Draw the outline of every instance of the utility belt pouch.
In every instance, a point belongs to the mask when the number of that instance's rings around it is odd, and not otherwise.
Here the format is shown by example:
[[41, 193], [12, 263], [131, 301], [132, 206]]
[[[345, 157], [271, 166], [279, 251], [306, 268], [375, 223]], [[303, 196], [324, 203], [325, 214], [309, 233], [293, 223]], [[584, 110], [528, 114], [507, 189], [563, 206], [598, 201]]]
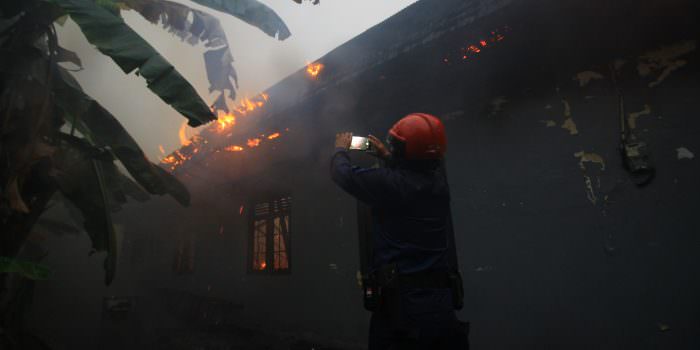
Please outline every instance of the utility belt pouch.
[[363, 294], [364, 308], [370, 312], [378, 311], [385, 302], [385, 298], [390, 291], [398, 288], [398, 270], [396, 264], [389, 264], [383, 266], [379, 269], [367, 275], [363, 276], [362, 282], [363, 284]]
[[373, 312], [379, 310], [381, 303], [381, 287], [378, 285], [376, 277], [374, 273], [368, 275], [364, 275], [362, 279], [363, 295], [363, 302], [364, 308], [368, 311]]
[[453, 302], [453, 306], [455, 310], [461, 310], [464, 305], [464, 291], [462, 277], [460, 271], [451, 271], [448, 275], [449, 281], [452, 297]]

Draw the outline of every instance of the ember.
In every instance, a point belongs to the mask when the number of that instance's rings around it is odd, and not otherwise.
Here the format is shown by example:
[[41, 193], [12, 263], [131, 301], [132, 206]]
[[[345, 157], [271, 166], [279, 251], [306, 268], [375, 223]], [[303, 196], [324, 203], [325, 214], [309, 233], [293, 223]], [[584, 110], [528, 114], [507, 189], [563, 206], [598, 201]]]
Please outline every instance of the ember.
[[216, 131], [222, 131], [226, 129], [231, 126], [235, 125], [236, 121], [236, 116], [232, 113], [224, 113], [220, 111], [216, 122], [217, 124], [218, 130]]
[[278, 138], [280, 135], [280, 133], [278, 132], [276, 133], [274, 133], [266, 137], [270, 140]]
[[252, 139], [248, 139], [247, 144], [249, 148], [251, 148], [256, 147], [260, 145], [261, 139], [259, 138], [254, 138]]
[[309, 63], [307, 66], [306, 70], [310, 77], [316, 79], [317, 77], [323, 69], [324, 65], [320, 63]]
[[[504, 40], [505, 36], [501, 32], [507, 32], [511, 29], [507, 26], [506, 26], [501, 29], [490, 32], [490, 36], [486, 39], [481, 39], [472, 44], [467, 45], [461, 48], [460, 47], [459, 57], [463, 60], [467, 60], [476, 56], [482, 52], [485, 48], [491, 47], [490, 45]], [[449, 64], [451, 60], [449, 56], [453, 55], [448, 53], [448, 57], [443, 57], [442, 59], [445, 64]]]
[[182, 146], [186, 146], [190, 144], [190, 142], [187, 137], [186, 134], [187, 121], [184, 121], [181, 126], [179, 130], [178, 137], [179, 135], [180, 142]]
[[230, 146], [225, 148], [224, 150], [226, 151], [233, 152], [239, 152], [244, 150], [244, 148], [240, 146], [234, 145], [235, 146]]

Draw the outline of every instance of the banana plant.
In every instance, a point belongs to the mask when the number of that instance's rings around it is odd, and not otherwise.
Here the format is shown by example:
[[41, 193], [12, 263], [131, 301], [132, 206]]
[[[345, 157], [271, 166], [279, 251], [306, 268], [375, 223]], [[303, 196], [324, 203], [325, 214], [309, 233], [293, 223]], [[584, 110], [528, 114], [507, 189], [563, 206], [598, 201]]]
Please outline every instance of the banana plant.
[[[169, 195], [185, 207], [190, 200], [188, 190], [172, 175], [149, 160], [118, 119], [85, 92], [66, 66], [69, 62], [83, 69], [79, 55], [60, 46], [55, 26], [64, 22], [69, 18], [77, 24], [89, 42], [103, 54], [111, 58], [125, 74], [135, 73], [144, 79], [147, 86], [153, 93], [179, 113], [194, 127], [213, 121], [217, 110], [228, 111], [226, 100], [235, 98], [237, 82], [230, 45], [218, 19], [209, 12], [193, 8], [184, 3], [165, 0], [2, 0], [0, 4], [0, 263], [8, 263], [0, 271], [0, 345], [14, 345], [9, 336], [21, 319], [21, 307], [13, 306], [7, 276], [26, 264], [14, 260], [50, 200], [62, 200], [82, 213], [83, 229], [90, 237], [94, 251], [108, 252], [105, 261], [105, 283], [109, 285], [116, 274], [116, 239], [111, 215], [130, 199], [146, 201], [152, 195]], [[206, 103], [187, 80], [161, 55], [120, 17], [123, 11], [134, 11], [191, 45], [205, 44], [204, 63], [210, 84], [209, 93], [219, 93], [213, 103]], [[256, 0], [191, 0], [202, 7], [238, 18], [281, 41], [292, 34], [283, 21], [273, 10]], [[128, 174], [122, 173], [118, 164], [122, 165]]]
[[[111, 217], [129, 198], [139, 201], [148, 200], [151, 195], [169, 195], [186, 207], [190, 200], [188, 191], [175, 177], [149, 160], [118, 119], [85, 92], [66, 66], [69, 62], [83, 69], [79, 55], [60, 46], [55, 26], [69, 18], [77, 24], [89, 42], [103, 54], [111, 58], [125, 74], [137, 73], [153, 93], [185, 118], [190, 126], [199, 126], [215, 120], [215, 110], [227, 110], [226, 100], [235, 98], [237, 83], [231, 50], [219, 20], [209, 12], [193, 8], [184, 3], [165, 0], [2, 0], [0, 4], [0, 257], [2, 261], [13, 261], [49, 202], [58, 198], [65, 201], [82, 213], [83, 229], [90, 237], [94, 250], [107, 252], [105, 263], [105, 284], [111, 284], [115, 274], [117, 257], [115, 232]], [[161, 55], [120, 17], [123, 11], [134, 11], [191, 45], [203, 43], [206, 49], [203, 59], [212, 92], [219, 93], [213, 103], [206, 103], [187, 80]], [[235, 17], [280, 40], [286, 39], [291, 33], [283, 21], [273, 10], [256, 0], [191, 0], [202, 7]], [[4, 303], [7, 272], [18, 269], [0, 269], [0, 314], [9, 315], [13, 309]], [[17, 317], [6, 316], [0, 322], [0, 333], [5, 334], [8, 328]], [[128, 174], [121, 173], [119, 163]]]

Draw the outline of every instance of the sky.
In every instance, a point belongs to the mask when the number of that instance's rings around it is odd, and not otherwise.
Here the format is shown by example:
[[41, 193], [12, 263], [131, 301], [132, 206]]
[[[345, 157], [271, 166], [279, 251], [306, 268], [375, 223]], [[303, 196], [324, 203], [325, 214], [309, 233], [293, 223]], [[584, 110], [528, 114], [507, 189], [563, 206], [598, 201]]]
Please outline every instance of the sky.
[[[299, 69], [406, 7], [417, 0], [321, 0], [321, 4], [315, 6], [305, 1], [300, 5], [290, 0], [260, 0], [275, 11], [284, 20], [293, 35], [284, 41], [279, 41], [268, 36], [258, 29], [228, 15], [210, 10], [185, 0], [175, 0], [215, 15], [220, 20], [228, 38], [238, 76], [238, 97], [252, 97]], [[88, 93], [119, 119], [153, 162], [163, 158], [158, 146], [162, 145], [167, 154], [180, 147], [178, 130], [185, 119], [146, 88], [145, 80], [133, 74], [125, 75], [112, 60], [96, 51], [87, 41], [76, 24], [69, 21], [57, 29], [61, 46], [79, 53], [84, 69], [73, 74]], [[203, 56], [204, 48], [200, 46], [193, 47], [156, 25], [149, 23], [133, 11], [124, 11], [122, 15], [127, 23], [161, 53], [194, 87], [207, 103], [212, 103], [217, 94], [209, 95]], [[195, 134], [196, 130], [187, 128], [188, 134]]]

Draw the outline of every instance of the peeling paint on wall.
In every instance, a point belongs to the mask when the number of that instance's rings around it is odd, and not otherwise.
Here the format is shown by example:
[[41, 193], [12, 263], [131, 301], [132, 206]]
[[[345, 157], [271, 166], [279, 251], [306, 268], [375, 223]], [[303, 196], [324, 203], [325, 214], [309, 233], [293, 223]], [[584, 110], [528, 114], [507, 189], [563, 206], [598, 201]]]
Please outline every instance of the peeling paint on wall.
[[676, 149], [677, 153], [677, 159], [681, 160], [684, 159], [693, 159], [695, 154], [685, 147], [680, 147]]
[[[599, 170], [601, 172], [605, 170], [605, 162], [602, 156], [596, 153], [590, 153], [583, 151], [574, 153], [574, 157], [579, 159], [579, 166], [583, 173], [584, 182], [586, 197], [593, 205], [597, 205], [598, 198], [591, 176], [587, 174], [590, 170], [586, 167], [586, 163], [591, 163], [600, 165]], [[596, 176], [596, 186], [599, 190], [601, 186], [600, 176]]]
[[579, 167], [583, 170], [587, 170], [585, 163], [592, 163], [600, 165], [600, 170], [603, 171], [605, 170], [605, 162], [602, 156], [596, 153], [588, 153], [584, 151], [574, 153], [574, 157], [579, 158]]
[[651, 88], [660, 84], [674, 71], [686, 65], [687, 61], [678, 58], [691, 52], [696, 49], [696, 42], [693, 40], [685, 41], [669, 46], [665, 46], [658, 50], [649, 52], [644, 54], [639, 57], [639, 61], [637, 69], [641, 77], [645, 77], [654, 72], [661, 70], [661, 73], [654, 82], [647, 84]]
[[640, 116], [647, 115], [651, 114], [651, 108], [648, 104], [646, 105], [645, 105], [643, 110], [638, 112], [629, 113], [628, 118], [628, 124], [630, 129], [635, 129], [637, 120]]
[[586, 175], [584, 175], [584, 179], [586, 191], [586, 195], [588, 199], [591, 203], [595, 205], [597, 202], [597, 197], [595, 194], [590, 176]]
[[572, 136], [573, 135], [577, 135], [578, 133], [577, 127], [575, 123], [572, 118], [567, 118], [564, 122], [561, 127], [564, 129], [570, 130], [569, 131]]
[[571, 109], [569, 104], [567, 100], [562, 98], [562, 102], [564, 107], [564, 115], [565, 119], [562, 125], [561, 124], [561, 128], [566, 129], [568, 130], [571, 135], [577, 135], [578, 133], [577, 127], [571, 115]]
[[577, 75], [573, 77], [573, 80], [578, 80], [580, 88], [585, 86], [592, 80], [600, 80], [605, 79], [603, 75], [594, 71], [584, 71], [576, 74]]

